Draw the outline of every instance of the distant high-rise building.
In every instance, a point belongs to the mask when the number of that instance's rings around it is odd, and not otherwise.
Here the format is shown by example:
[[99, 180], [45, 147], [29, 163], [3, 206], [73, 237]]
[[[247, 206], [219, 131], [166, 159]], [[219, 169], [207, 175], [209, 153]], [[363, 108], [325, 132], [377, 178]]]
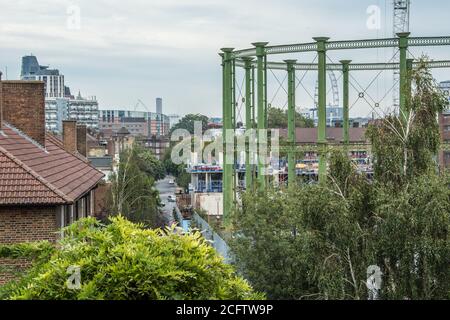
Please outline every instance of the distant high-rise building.
[[61, 74], [58, 69], [49, 69], [48, 66], [40, 66], [36, 56], [31, 55], [22, 57], [21, 76], [21, 80], [30, 80], [43, 81], [45, 84], [45, 107], [46, 129], [50, 131], [62, 132], [62, 120], [76, 120], [81, 124], [86, 124], [88, 128], [96, 130], [98, 127], [98, 120], [99, 116], [98, 109], [98, 103], [95, 97], [87, 99], [82, 97], [79, 92], [77, 98], [72, 95], [69, 87], [65, 86], [64, 79], [64, 75]]
[[129, 131], [131, 135], [136, 137], [139, 136], [147, 137], [156, 136], [163, 136], [168, 134], [169, 130], [169, 117], [165, 115], [151, 112], [120, 110], [108, 109], [110, 110], [100, 110], [99, 127], [100, 131], [107, 135], [113, 134], [123, 127], [124, 127]]
[[47, 66], [40, 66], [36, 57], [36, 56], [31, 55], [22, 57], [21, 76], [21, 80], [36, 80], [45, 82], [45, 98], [64, 98], [65, 94], [64, 75], [60, 74], [59, 69], [51, 69]]
[[50, 131], [62, 132], [62, 120], [77, 120], [78, 123], [85, 124], [89, 129], [97, 130], [99, 126], [99, 116], [98, 103], [95, 97], [87, 98], [83, 98], [79, 92], [78, 96], [73, 98], [61, 98], [45, 99], [46, 129]]
[[158, 114], [162, 114], [162, 98], [156, 98], [156, 113]]

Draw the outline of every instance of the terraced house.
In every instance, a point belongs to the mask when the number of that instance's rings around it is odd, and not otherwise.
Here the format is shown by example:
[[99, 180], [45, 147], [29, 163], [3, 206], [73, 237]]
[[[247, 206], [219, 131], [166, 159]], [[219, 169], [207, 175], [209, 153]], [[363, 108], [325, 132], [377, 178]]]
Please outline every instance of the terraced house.
[[39, 81], [1, 81], [0, 75], [0, 244], [45, 240], [54, 241], [61, 236], [59, 229], [79, 219], [93, 214], [94, 202], [94, 190], [103, 177], [102, 173], [91, 166], [86, 158], [86, 126], [77, 125], [76, 121], [64, 121], [62, 140], [45, 131], [45, 93], [44, 83]]

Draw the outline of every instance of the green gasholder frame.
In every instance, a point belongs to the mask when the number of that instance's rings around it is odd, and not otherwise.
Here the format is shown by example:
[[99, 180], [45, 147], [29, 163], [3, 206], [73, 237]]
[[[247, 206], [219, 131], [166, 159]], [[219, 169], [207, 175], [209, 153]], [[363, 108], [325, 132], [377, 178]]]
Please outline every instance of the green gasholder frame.
[[[235, 74], [235, 67], [241, 67], [245, 69], [245, 111], [246, 119], [245, 124], [247, 129], [267, 129], [267, 70], [287, 70], [288, 96], [288, 172], [288, 185], [292, 185], [295, 180], [295, 167], [296, 163], [294, 151], [295, 143], [295, 108], [296, 70], [318, 70], [318, 131], [317, 144], [315, 148], [319, 155], [319, 182], [325, 181], [326, 177], [328, 147], [326, 137], [326, 70], [343, 71], [343, 135], [344, 147], [349, 144], [349, 73], [353, 71], [374, 70], [400, 70], [400, 100], [399, 113], [402, 118], [406, 119], [406, 102], [409, 84], [407, 76], [409, 69], [417, 67], [418, 63], [407, 58], [408, 47], [450, 46], [450, 36], [434, 37], [410, 37], [410, 33], [398, 33], [396, 38], [360, 40], [331, 41], [326, 37], [317, 37], [310, 43], [269, 46], [267, 42], [255, 42], [252, 48], [237, 50], [226, 48], [221, 49], [223, 77], [223, 120], [224, 154], [223, 177], [223, 208], [225, 224], [230, 213], [237, 204], [236, 197], [237, 175], [234, 163], [236, 161], [235, 144], [227, 143], [226, 134], [230, 135], [236, 127]], [[350, 60], [343, 60], [338, 64], [327, 64], [327, 51], [335, 50], [368, 49], [373, 48], [398, 48], [400, 59], [399, 63], [354, 63]], [[261, 174], [267, 170], [265, 162], [258, 158], [257, 179], [254, 179], [255, 168], [250, 162], [250, 151], [246, 142], [246, 170], [245, 177], [247, 190], [254, 188], [265, 190], [267, 183], [267, 175]], [[299, 63], [295, 60], [285, 60], [281, 62], [267, 62], [267, 55], [298, 53], [307, 52], [316, 52], [318, 56], [318, 63]], [[450, 68], [450, 61], [431, 61], [427, 64], [429, 68]], [[258, 143], [266, 143], [265, 139], [258, 135]], [[228, 153], [234, 156], [227, 159]], [[231, 141], [236, 140], [230, 137]]]

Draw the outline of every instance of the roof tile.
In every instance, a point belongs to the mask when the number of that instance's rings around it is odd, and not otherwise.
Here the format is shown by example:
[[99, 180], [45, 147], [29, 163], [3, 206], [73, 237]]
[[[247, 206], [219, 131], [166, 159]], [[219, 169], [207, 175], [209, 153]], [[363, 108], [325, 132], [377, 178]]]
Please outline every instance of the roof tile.
[[90, 190], [105, 176], [99, 171], [90, 165], [87, 159], [78, 154], [73, 154], [64, 150], [62, 142], [50, 134], [46, 134], [46, 145], [44, 149], [22, 133], [10, 126], [4, 123], [3, 132], [0, 136], [0, 204], [57, 203], [73, 202]]

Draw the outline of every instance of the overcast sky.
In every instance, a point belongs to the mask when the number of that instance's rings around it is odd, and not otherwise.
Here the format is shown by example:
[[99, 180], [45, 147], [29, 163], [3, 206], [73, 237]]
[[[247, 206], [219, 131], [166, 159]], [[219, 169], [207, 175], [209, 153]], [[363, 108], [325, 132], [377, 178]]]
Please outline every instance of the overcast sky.
[[[73, 92], [80, 90], [84, 96], [96, 95], [101, 108], [123, 108], [133, 110], [139, 98], [154, 112], [156, 97], [163, 97], [163, 113], [203, 113], [209, 116], [221, 116], [221, 70], [218, 52], [221, 47], [246, 48], [254, 41], [268, 41], [272, 44], [310, 42], [313, 36], [328, 36], [336, 40], [392, 37], [392, 0], [282, 0], [274, 1], [252, 0], [239, 1], [231, 0], [80, 0], [76, 1], [52, 0], [0, 0], [0, 68], [4, 73], [7, 66], [9, 79], [19, 79], [21, 56], [32, 53], [37, 56], [40, 64], [60, 69]], [[413, 36], [450, 35], [450, 2], [440, 0], [412, 0], [411, 29]], [[392, 49], [330, 52], [330, 57], [334, 62], [347, 57], [357, 62], [384, 62], [392, 57]], [[312, 107], [316, 74], [306, 75], [304, 85], [307, 91], [300, 86], [297, 92], [297, 106]], [[284, 73], [269, 74], [268, 100], [275, 105], [283, 106], [286, 99], [283, 89], [279, 90], [275, 76], [282, 82]], [[386, 72], [379, 77], [371, 89], [372, 95], [378, 102], [392, 85], [392, 73]], [[423, 50], [435, 59], [450, 59], [450, 48], [412, 49], [414, 56], [420, 56]], [[369, 29], [367, 8], [372, 5], [379, 6], [381, 14], [380, 29]], [[360, 102], [352, 109], [351, 116], [365, 116], [371, 113], [370, 106]], [[377, 73], [355, 74], [355, 80], [365, 87]], [[439, 81], [450, 79], [450, 70], [435, 71], [435, 76]], [[314, 55], [291, 55], [300, 61], [312, 62]], [[80, 11], [80, 25], [75, 24], [77, 7]], [[383, 103], [390, 104], [390, 94]], [[282, 59], [276, 55], [272, 59]]]

